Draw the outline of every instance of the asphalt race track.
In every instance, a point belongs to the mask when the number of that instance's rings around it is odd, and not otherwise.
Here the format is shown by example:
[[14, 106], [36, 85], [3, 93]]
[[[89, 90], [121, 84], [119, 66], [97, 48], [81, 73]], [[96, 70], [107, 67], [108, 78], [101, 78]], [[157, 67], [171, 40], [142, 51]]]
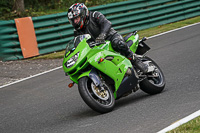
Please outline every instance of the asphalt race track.
[[115, 109], [109, 113], [101, 115], [91, 110], [83, 101], [80, 96], [76, 85], [72, 88], [68, 88], [67, 86], [70, 82], [69, 78], [65, 76], [63, 70], [61, 69], [18, 83], [0, 89], [0, 132], [3, 133], [154, 133], [159, 131], [168, 126], [176, 121], [185, 117], [200, 109], [200, 28], [200, 24], [199, 24], [176, 31], [152, 38], [146, 41], [152, 49], [149, 51], [148, 56], [152, 57], [160, 66], [164, 72], [167, 84], [163, 93], [157, 95], [151, 96], [141, 91], [139, 91], [117, 101]]

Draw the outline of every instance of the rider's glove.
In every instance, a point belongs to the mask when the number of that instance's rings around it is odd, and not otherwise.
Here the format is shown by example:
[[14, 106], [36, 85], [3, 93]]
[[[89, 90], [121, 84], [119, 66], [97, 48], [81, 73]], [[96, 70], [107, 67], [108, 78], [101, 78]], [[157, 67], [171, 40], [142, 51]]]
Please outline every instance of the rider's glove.
[[98, 43], [105, 43], [105, 39], [106, 35], [102, 33], [96, 38], [95, 42]]

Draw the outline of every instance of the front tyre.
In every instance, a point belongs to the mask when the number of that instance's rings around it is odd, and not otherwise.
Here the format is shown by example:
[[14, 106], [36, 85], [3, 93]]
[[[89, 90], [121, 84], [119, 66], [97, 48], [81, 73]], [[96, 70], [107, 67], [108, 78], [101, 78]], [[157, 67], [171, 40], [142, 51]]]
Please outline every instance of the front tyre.
[[103, 83], [103, 87], [99, 88], [101, 87], [94, 86], [96, 85], [92, 82], [92, 80], [87, 77], [83, 77], [79, 79], [78, 87], [79, 91], [79, 92], [82, 98], [87, 105], [95, 111], [99, 112], [100, 113], [105, 113], [109, 112], [113, 110], [115, 103], [115, 99], [112, 90], [111, 86], [110, 86], [105, 83]]
[[152, 72], [147, 74], [147, 78], [146, 78], [140, 82], [140, 86], [141, 90], [142, 90], [147, 93], [151, 95], [157, 94], [162, 92], [164, 88], [166, 83], [164, 75], [162, 71], [158, 65], [157, 65], [155, 61], [154, 62], [151, 58], [147, 57], [142, 58], [143, 62], [146, 61], [151, 61], [150, 65], [155, 67], [155, 70]]

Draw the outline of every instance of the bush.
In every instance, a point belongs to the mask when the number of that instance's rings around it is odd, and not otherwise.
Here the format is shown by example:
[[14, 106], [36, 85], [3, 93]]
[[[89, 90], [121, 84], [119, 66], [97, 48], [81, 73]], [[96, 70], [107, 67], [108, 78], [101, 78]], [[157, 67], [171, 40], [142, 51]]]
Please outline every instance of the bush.
[[[14, 0], [1, 0], [0, 3], [0, 20], [8, 20], [21, 17], [33, 16], [31, 17], [37, 16], [51, 14], [53, 13], [66, 12], [71, 5], [78, 2], [75, 0], [24, 0], [25, 8], [26, 9], [24, 13], [17, 13], [17, 12], [13, 10]], [[121, 1], [126, 1], [124, 0], [85, 0], [80, 0], [79, 3], [85, 3], [85, 5], [89, 7], [94, 6], [102, 5]]]

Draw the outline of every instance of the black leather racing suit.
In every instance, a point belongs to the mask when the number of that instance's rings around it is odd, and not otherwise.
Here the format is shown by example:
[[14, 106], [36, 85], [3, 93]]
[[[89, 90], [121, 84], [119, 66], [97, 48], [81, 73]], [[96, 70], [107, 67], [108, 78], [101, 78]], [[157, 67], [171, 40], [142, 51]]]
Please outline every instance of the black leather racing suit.
[[84, 27], [80, 30], [74, 30], [74, 35], [75, 37], [79, 35], [86, 34], [90, 34], [91, 36], [91, 40], [89, 41], [95, 41], [95, 40], [100, 34], [104, 34], [106, 35], [105, 40], [107, 40], [111, 41], [112, 46], [114, 50], [127, 57], [128, 58], [133, 56], [133, 54], [129, 48], [126, 44], [122, 36], [115, 31], [111, 26], [111, 22], [107, 20], [103, 14], [99, 12], [95, 11], [95, 12], [90, 11], [89, 13], [89, 17], [87, 22]]

